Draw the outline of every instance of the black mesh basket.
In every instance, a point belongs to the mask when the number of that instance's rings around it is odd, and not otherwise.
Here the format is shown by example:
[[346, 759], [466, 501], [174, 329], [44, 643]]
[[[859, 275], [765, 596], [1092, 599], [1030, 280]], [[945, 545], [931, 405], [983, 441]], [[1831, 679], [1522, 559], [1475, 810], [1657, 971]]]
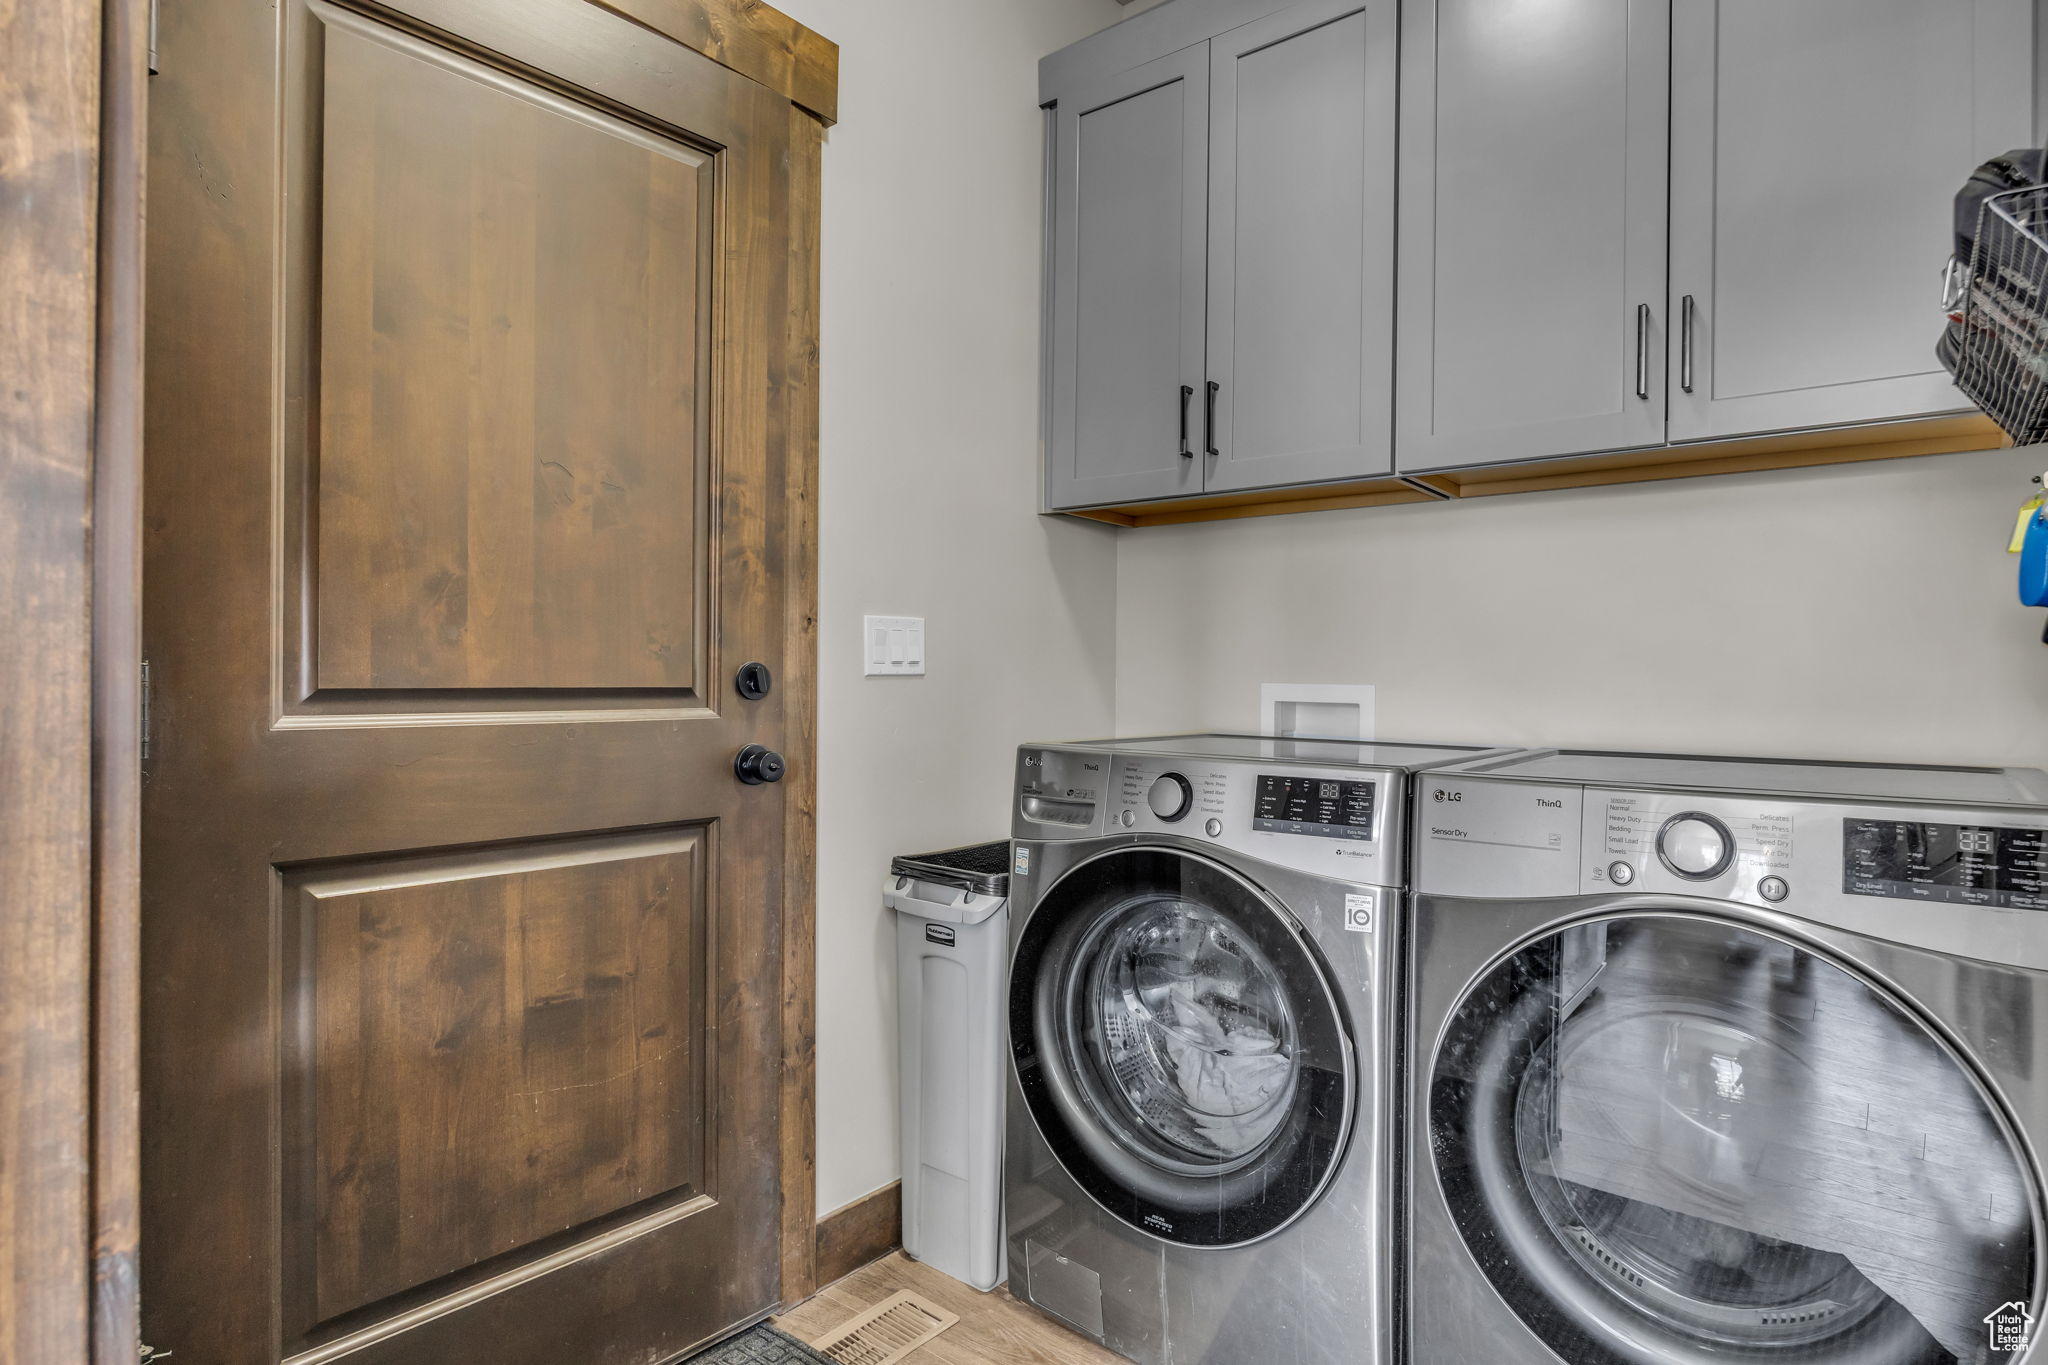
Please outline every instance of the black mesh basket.
[[2034, 186], [1991, 196], [1983, 202], [1971, 258], [1966, 268], [1958, 261], [1949, 289], [1954, 354], [1952, 367], [1957, 384], [2020, 446], [2048, 441], [2048, 186]]

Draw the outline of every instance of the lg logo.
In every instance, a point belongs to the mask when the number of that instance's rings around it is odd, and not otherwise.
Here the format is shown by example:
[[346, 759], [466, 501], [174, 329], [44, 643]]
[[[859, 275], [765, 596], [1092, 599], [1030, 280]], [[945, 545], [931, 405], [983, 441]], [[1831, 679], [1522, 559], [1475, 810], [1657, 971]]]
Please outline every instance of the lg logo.
[[1462, 802], [1463, 795], [1462, 791], [1448, 791], [1439, 787], [1433, 791], [1433, 799], [1440, 803], [1457, 803]]

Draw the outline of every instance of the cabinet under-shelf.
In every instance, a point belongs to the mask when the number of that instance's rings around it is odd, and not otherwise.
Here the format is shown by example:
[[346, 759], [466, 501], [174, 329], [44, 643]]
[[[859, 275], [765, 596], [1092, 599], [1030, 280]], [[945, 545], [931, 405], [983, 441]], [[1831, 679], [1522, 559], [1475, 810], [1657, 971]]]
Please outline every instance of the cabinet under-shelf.
[[1396, 477], [1383, 477], [1337, 483], [1246, 491], [1082, 509], [1064, 509], [1064, 514], [1125, 527], [1144, 527], [1342, 508], [1369, 507], [1444, 500], [1454, 495]]
[[1456, 500], [1466, 498], [1807, 467], [1994, 449], [2009, 443], [1997, 426], [1981, 414], [1964, 413], [1831, 429], [1554, 458], [1341, 483], [1253, 491], [1072, 510], [1067, 515], [1134, 528], [1314, 511]]

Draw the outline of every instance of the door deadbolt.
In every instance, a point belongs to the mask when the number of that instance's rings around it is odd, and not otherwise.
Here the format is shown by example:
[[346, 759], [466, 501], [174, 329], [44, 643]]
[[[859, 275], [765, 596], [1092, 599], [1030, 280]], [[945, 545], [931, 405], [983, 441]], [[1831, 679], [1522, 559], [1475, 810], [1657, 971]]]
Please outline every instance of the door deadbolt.
[[743, 748], [736, 757], [734, 763], [735, 774], [742, 783], [749, 785], [780, 782], [786, 772], [786, 764], [783, 756], [759, 744], [750, 744]]
[[772, 673], [766, 664], [757, 661], [743, 664], [736, 673], [735, 684], [738, 694], [744, 699], [751, 701], [761, 700], [769, 694], [773, 684]]

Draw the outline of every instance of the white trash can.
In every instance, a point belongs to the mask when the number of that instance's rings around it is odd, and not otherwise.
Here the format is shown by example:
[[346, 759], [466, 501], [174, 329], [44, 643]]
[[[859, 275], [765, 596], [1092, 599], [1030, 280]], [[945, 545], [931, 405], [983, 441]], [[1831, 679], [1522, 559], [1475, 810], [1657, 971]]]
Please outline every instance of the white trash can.
[[908, 1255], [986, 1292], [1005, 1279], [1002, 1214], [1004, 1018], [1008, 944], [1007, 898], [1010, 844], [1006, 841], [895, 859], [884, 887], [885, 904], [897, 913], [903, 1248]]

